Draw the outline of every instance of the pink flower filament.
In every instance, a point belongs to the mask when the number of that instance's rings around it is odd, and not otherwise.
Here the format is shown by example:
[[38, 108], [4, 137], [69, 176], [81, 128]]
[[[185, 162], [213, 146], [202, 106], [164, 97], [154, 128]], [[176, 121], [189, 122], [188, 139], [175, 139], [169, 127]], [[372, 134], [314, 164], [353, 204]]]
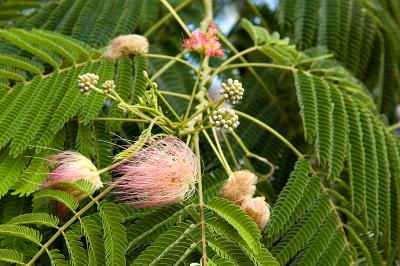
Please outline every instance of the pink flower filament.
[[162, 137], [149, 142], [140, 151], [135, 153], [127, 162], [118, 167], [114, 172], [121, 176], [115, 179], [117, 200], [126, 202], [137, 207], [147, 207], [167, 205], [183, 201], [192, 195], [194, 191], [194, 186], [198, 179], [199, 171], [198, 165], [196, 157], [190, 148], [182, 141], [174, 137]]

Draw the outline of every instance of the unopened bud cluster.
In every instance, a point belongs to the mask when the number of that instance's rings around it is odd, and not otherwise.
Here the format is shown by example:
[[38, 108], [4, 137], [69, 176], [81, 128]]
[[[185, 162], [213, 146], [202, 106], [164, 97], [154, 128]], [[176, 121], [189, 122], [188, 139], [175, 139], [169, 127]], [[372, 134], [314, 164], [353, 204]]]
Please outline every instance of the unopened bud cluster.
[[107, 80], [102, 84], [102, 88], [104, 92], [105, 93], [109, 93], [110, 91], [115, 89], [115, 84], [113, 80]]
[[213, 112], [211, 118], [211, 123], [217, 127], [223, 128], [232, 131], [239, 125], [239, 121], [238, 120], [239, 118], [235, 111], [231, 109], [228, 109], [221, 107], [217, 110]]
[[87, 73], [78, 76], [78, 85], [80, 89], [81, 93], [82, 93], [85, 95], [87, 95], [90, 91], [92, 89], [97, 85], [99, 80], [99, 76], [95, 74], [91, 73]]
[[229, 79], [228, 78], [227, 83], [222, 83], [220, 93], [225, 99], [227, 101], [233, 104], [235, 104], [242, 99], [244, 92], [242, 85], [238, 80]]

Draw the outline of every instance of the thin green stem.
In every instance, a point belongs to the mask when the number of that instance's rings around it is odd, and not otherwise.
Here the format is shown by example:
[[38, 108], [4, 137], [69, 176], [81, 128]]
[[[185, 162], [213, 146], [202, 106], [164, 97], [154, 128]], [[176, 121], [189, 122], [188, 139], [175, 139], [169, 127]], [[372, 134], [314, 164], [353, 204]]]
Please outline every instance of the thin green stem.
[[[276, 100], [276, 96], [274, 95], [274, 91], [269, 88], [264, 81], [257, 73], [254, 68], [250, 67], [249, 66], [249, 70], [258, 83], [265, 91], [272, 101], [274, 101]], [[218, 36], [230, 50], [236, 54], [240, 53], [239, 52], [236, 48], [222, 33], [218, 32], [217, 33]], [[243, 62], [244, 63], [248, 63], [244, 56], [239, 56], [239, 60]]]
[[195, 73], [197, 73], [198, 69], [194, 66], [188, 62], [180, 58], [175, 57], [166, 55], [156, 54], [143, 54], [144, 57], [153, 58], [155, 58], [169, 60], [175, 61], [183, 64], [187, 66], [192, 69]]
[[200, 132], [200, 131], [208, 129], [212, 127], [212, 125], [210, 125], [203, 127], [203, 126], [195, 128], [191, 130], [185, 131], [179, 133], [179, 137], [183, 137], [188, 135], [192, 135], [192, 134]]
[[240, 166], [237, 160], [236, 155], [232, 147], [228, 138], [225, 133], [221, 131], [221, 134], [224, 141], [227, 147], [233, 162], [235, 166], [235, 169], [238, 170], [240, 169]]
[[150, 123], [150, 121], [143, 119], [138, 119], [126, 118], [108, 117], [98, 117], [91, 120], [96, 121], [112, 121], [129, 122], [139, 122]]
[[187, 35], [190, 36], [191, 34], [190, 30], [187, 27], [183, 21], [177, 13], [175, 9], [169, 4], [167, 0], [160, 0], [161, 3], [165, 6], [180, 25]]
[[[162, 18], [149, 29], [143, 34], [146, 38], [147, 37], [151, 34], [163, 24], [167, 21], [173, 16], [172, 13], [169, 13]], [[176, 12], [178, 12], [180, 11], [193, 1], [194, 0], [186, 0], [182, 2], [174, 8]]]
[[209, 80], [212, 84], [212, 82], [217, 74], [221, 72], [221, 69], [225, 68], [226, 66], [237, 59], [244, 57], [242, 56], [244, 55], [258, 50], [259, 48], [258, 46], [254, 46], [237, 53], [231, 57], [226, 60], [226, 61], [216, 68], [210, 77]]
[[216, 130], [215, 128], [211, 128], [212, 131], [216, 146], [220, 154], [222, 159], [226, 165], [227, 171], [228, 176], [232, 174], [232, 171], [226, 159], [221, 146], [217, 135]]
[[178, 93], [169, 91], [159, 90], [159, 92], [163, 95], [171, 96], [183, 99], [188, 101], [190, 100], [190, 96], [185, 94]]
[[224, 168], [227, 173], [229, 172], [229, 170], [225, 163], [221, 157], [218, 151], [213, 142], [208, 134], [206, 130], [202, 130], [202, 132], [204, 135], [210, 146], [214, 152], [221, 164]]
[[173, 108], [172, 107], [159, 91], [156, 89], [154, 90], [156, 94], [163, 102], [166, 106], [179, 122], [180, 118]]
[[[198, 184], [199, 208], [200, 214], [201, 235], [202, 249], [202, 265], [207, 265], [207, 253], [206, 230], [206, 226], [204, 212], [203, 190], [202, 189], [202, 176], [200, 172], [198, 179], [199, 177]], [[197, 133], [194, 135], [195, 151], [197, 159], [198, 168], [201, 169], [200, 156], [199, 138]]]
[[185, 113], [183, 121], [185, 121], [187, 118], [190, 112], [191, 107], [194, 100], [197, 88], [200, 81], [201, 76], [201, 72], [203, 65], [205, 62], [205, 57], [201, 59], [201, 62], [197, 76], [193, 87], [190, 99]]
[[263, 128], [272, 134], [276, 137], [282, 142], [290, 149], [300, 158], [304, 158], [304, 155], [298, 150], [284, 137], [279, 133], [268, 125], [263, 122], [252, 116], [237, 110], [234, 111], [240, 116], [254, 123]]
[[[150, 79], [152, 81], [156, 80], [157, 78], [171, 67], [178, 61], [175, 60], [171, 60], [162, 67], [154, 74], [153, 75]], [[186, 50], [183, 50], [183, 51], [176, 55], [174, 58], [178, 58], [182, 57], [185, 52], [186, 54]]]
[[349, 226], [348, 227], [345, 223], [343, 226], [344, 226], [349, 234], [357, 243], [360, 248], [363, 252], [367, 261], [367, 265], [374, 265], [371, 255], [368, 249], [365, 245], [363, 241], [362, 241], [354, 230], [354, 229]]
[[215, 107], [219, 106], [224, 100], [223, 98], [222, 98], [215, 101], [208, 104], [208, 105], [201, 109], [197, 111], [192, 115], [188, 118], [184, 120], [181, 121], [181, 125], [184, 125], [194, 119], [200, 114], [204, 112], [211, 107], [212, 108], [211, 112], [208, 113], [199, 124], [203, 124], [209, 116], [213, 109], [214, 111]]
[[388, 131], [393, 131], [399, 128], [400, 128], [400, 123], [395, 123], [397, 124], [394, 124], [388, 127], [387, 128]]
[[233, 131], [232, 134], [236, 141], [239, 145], [245, 154], [245, 156], [249, 158], [253, 158], [267, 165], [268, 165], [269, 169], [268, 173], [262, 176], [264, 177], [257, 182], [260, 182], [270, 177], [274, 173], [275, 169], [275, 165], [272, 163], [267, 159], [250, 151], [244, 143], [243, 141], [237, 133]]
[[286, 70], [293, 71], [293, 72], [297, 70], [294, 67], [281, 65], [269, 63], [239, 63], [237, 64], [231, 64], [226, 66], [219, 70], [219, 74], [220, 73], [229, 69], [236, 68], [251, 67], [255, 67], [272, 68]]

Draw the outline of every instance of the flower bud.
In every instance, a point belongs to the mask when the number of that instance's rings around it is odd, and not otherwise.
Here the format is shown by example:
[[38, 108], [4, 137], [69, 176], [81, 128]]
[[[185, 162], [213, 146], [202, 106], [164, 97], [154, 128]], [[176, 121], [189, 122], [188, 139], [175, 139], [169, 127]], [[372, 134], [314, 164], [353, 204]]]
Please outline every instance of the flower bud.
[[244, 211], [253, 219], [258, 226], [260, 230], [264, 229], [270, 217], [270, 209], [268, 203], [266, 202], [264, 197], [258, 197], [254, 198], [249, 198], [243, 201], [241, 206]]
[[89, 91], [98, 84], [99, 76], [95, 74], [91, 73], [87, 73], [78, 76], [78, 85], [82, 94], [87, 95], [91, 92]]
[[149, 44], [147, 38], [143, 36], [134, 34], [128, 35], [123, 35], [116, 38], [111, 41], [108, 45], [103, 55], [104, 58], [112, 60], [117, 59], [125, 55], [140, 55], [148, 52]]
[[[89, 159], [79, 153], [71, 151], [65, 151], [48, 157], [48, 165], [50, 172], [48, 175], [48, 179], [41, 185], [41, 189], [52, 188], [61, 190], [67, 192], [79, 201], [81, 201], [87, 197], [87, 195], [78, 190], [71, 188], [62, 186], [61, 183], [75, 183], [81, 180], [85, 180], [91, 182], [94, 188], [98, 189], [102, 187], [103, 185], [96, 167], [92, 163]], [[63, 219], [70, 211], [65, 205], [59, 202], [54, 202], [53, 206], [59, 218]]]
[[229, 131], [233, 131], [239, 125], [238, 116], [235, 112], [234, 110], [221, 107], [219, 109], [212, 112], [211, 119], [211, 124], [217, 127], [228, 130]]
[[48, 165], [50, 169], [50, 173], [48, 175], [48, 179], [42, 184], [41, 188], [46, 188], [51, 187], [59, 183], [74, 183], [80, 180], [86, 180], [92, 183], [97, 189], [103, 186], [99, 175], [97, 169], [90, 160], [81, 154], [76, 152], [70, 151], [65, 151], [48, 157]]
[[257, 180], [257, 176], [250, 172], [251, 171], [244, 170], [238, 171], [231, 174], [221, 189], [219, 194], [220, 196], [237, 204], [239, 204], [246, 199], [250, 198], [254, 195], [256, 188]]
[[242, 83], [241, 83], [237, 80], [228, 79], [226, 83], [222, 83], [221, 86], [220, 94], [223, 96], [226, 101], [231, 103], [234, 104], [238, 103], [238, 101], [242, 99], [244, 93], [244, 89], [242, 87]]
[[106, 92], [106, 94], [110, 93], [110, 91], [115, 89], [115, 85], [113, 80], [107, 80], [102, 84], [102, 88], [105, 94]]

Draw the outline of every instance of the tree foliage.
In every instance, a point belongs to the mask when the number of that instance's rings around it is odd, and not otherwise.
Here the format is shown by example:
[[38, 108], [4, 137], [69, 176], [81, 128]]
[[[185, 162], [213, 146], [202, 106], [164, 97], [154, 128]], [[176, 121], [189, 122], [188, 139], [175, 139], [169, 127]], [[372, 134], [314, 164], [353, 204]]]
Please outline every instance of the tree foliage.
[[[279, 0], [276, 8], [251, 1], [213, 1], [103, 0], [24, 1], [0, 0], [0, 265], [188, 265], [199, 262], [206, 252], [209, 265], [400, 265], [400, 145], [396, 112], [399, 85], [400, 2], [396, 1], [326, 0]], [[113, 164], [112, 158], [132, 142], [139, 146], [151, 131], [155, 134], [167, 133], [180, 136], [196, 150], [193, 139], [198, 140], [202, 163], [202, 190], [186, 201], [170, 206], [142, 209], [119, 204], [105, 186], [98, 192], [91, 183], [83, 181], [67, 185], [67, 189], [40, 189], [47, 176], [46, 158], [62, 150], [76, 150], [92, 160], [99, 170]], [[77, 81], [80, 74], [94, 73], [100, 76], [99, 85], [108, 80], [114, 80], [119, 97], [130, 106], [154, 105], [172, 120], [185, 121], [185, 113], [192, 91], [202, 77], [197, 75], [205, 61], [182, 48], [182, 39], [188, 37], [177, 16], [192, 30], [213, 20], [205, 14], [212, 14], [220, 29], [218, 35], [226, 57], [206, 60], [210, 78], [201, 85], [216, 92], [216, 83], [231, 78], [240, 80], [246, 90], [243, 99], [235, 108], [240, 117], [240, 126], [231, 134], [219, 133], [207, 127], [194, 134], [184, 134], [194, 127], [173, 131], [156, 121], [148, 125], [99, 92], [84, 96], [79, 92]], [[259, 176], [256, 195], [265, 197], [271, 208], [271, 217], [263, 230], [237, 205], [217, 195], [231, 170], [249, 169]], [[133, 33], [147, 36], [151, 49], [147, 54], [124, 56], [115, 60], [105, 60], [102, 55], [108, 43], [120, 35]], [[238, 19], [231, 29], [224, 29], [227, 11], [237, 13]], [[61, 204], [68, 209], [67, 217], [56, 217], [53, 207]], [[151, 97], [155, 87], [148, 79], [155, 82], [165, 102]], [[204, 106], [197, 96], [188, 118]], [[104, 184], [109, 184], [113, 177], [109, 170], [101, 174]], [[89, 197], [81, 202], [69, 190], [75, 190]], [[205, 205], [198, 204], [200, 195]], [[169, 4], [177, 13], [166, 8]]]

